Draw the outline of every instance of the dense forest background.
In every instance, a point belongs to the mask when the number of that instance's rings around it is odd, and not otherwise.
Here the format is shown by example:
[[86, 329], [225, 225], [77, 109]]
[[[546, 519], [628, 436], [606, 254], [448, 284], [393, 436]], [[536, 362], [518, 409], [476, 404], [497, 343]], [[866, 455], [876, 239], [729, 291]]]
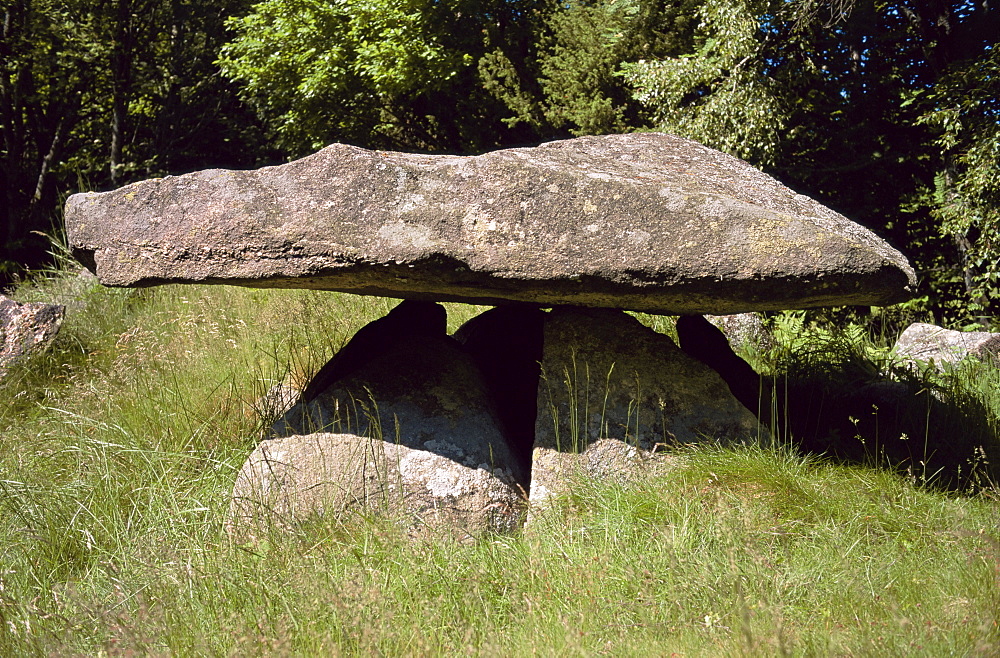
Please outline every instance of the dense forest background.
[[335, 141], [386, 149], [469, 153], [578, 135], [653, 129], [688, 136], [744, 159], [872, 229], [906, 254], [918, 271], [921, 297], [910, 305], [951, 327], [989, 326], [1000, 305], [1000, 15], [996, 1], [760, 0], [264, 0], [2, 0], [0, 47], [0, 283], [48, 262], [49, 235], [59, 234], [62, 201], [75, 191], [109, 189], [138, 179], [211, 167], [243, 168], [286, 161]]

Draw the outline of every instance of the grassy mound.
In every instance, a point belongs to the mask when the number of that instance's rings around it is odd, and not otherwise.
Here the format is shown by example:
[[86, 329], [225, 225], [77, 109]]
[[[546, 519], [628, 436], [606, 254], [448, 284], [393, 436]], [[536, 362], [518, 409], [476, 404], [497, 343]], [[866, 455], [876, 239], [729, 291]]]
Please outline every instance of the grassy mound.
[[[284, 655], [376, 654], [647, 655], [994, 655], [1000, 645], [1000, 504], [988, 464], [971, 454], [961, 486], [944, 492], [927, 473], [886, 468], [876, 457], [869, 466], [804, 456], [793, 448], [683, 451], [667, 458], [669, 465], [626, 485], [585, 481], [528, 531], [513, 537], [486, 536], [465, 545], [443, 536], [413, 544], [389, 517], [365, 516], [317, 520], [250, 545], [233, 541], [222, 530], [230, 487], [264, 424], [259, 400], [271, 386], [287, 379], [301, 384], [362, 325], [384, 314], [395, 301], [326, 293], [187, 286], [125, 291], [105, 289], [86, 277], [57, 272], [13, 292], [20, 301], [57, 301], [71, 306], [54, 348], [20, 363], [0, 386], [0, 655]], [[747, 356], [765, 373], [801, 378], [804, 371], [836, 390], [846, 361], [886, 354], [864, 335], [811, 334], [802, 326], [779, 330], [780, 352]], [[987, 439], [1000, 411], [996, 369], [977, 367], [943, 377], [921, 374], [937, 394], [964, 404], [962, 421], [949, 421], [951, 433], [920, 438], [923, 457], [933, 456], [936, 446]], [[452, 330], [480, 309], [449, 304]], [[646, 319], [668, 332], [668, 320]]]

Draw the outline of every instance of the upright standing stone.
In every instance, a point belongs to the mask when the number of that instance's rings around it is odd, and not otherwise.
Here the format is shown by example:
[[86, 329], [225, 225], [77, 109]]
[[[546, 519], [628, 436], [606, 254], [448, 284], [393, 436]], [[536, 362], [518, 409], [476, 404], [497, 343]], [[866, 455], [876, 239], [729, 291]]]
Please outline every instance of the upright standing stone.
[[[474, 534], [483, 531], [510, 531], [520, 526], [529, 478], [520, 461], [513, 456], [489, 388], [472, 357], [446, 331], [443, 307], [425, 302], [404, 302], [386, 316], [366, 326], [319, 372], [325, 378], [320, 385], [309, 384], [299, 403], [274, 424], [272, 433], [278, 437], [261, 443], [246, 462], [234, 488], [232, 518], [236, 526], [252, 524], [252, 520], [270, 515], [282, 521], [296, 520], [313, 513], [344, 513], [363, 508], [386, 508], [410, 514], [415, 527], [446, 525]], [[415, 322], [410, 332], [404, 319]]]
[[[716, 372], [682, 352], [669, 338], [646, 327], [621, 311], [599, 309], [557, 308], [550, 313], [544, 328], [544, 354], [539, 392], [530, 496], [533, 506], [564, 487], [566, 470], [583, 467], [599, 475], [601, 469], [624, 472], [626, 466], [653, 451], [660, 444], [715, 442], [728, 444], [770, 439], [755, 417], [732, 396], [726, 384]], [[590, 457], [595, 445], [602, 456], [598, 461]]]

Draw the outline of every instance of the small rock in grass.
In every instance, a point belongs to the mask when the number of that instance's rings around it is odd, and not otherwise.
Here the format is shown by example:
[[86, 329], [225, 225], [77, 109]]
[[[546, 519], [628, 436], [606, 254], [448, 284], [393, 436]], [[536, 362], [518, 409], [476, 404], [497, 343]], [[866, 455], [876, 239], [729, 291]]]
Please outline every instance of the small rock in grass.
[[899, 337], [894, 347], [895, 352], [909, 362], [933, 362], [938, 370], [944, 371], [947, 366], [955, 366], [969, 357], [983, 361], [991, 361], [1000, 364], [1000, 333], [982, 332], [963, 332], [951, 330], [925, 323], [913, 323]]
[[36, 303], [20, 303], [0, 294], [0, 380], [4, 377], [12, 365], [29, 353], [41, 351], [47, 348], [58, 333], [65, 316], [65, 306], [56, 304]]

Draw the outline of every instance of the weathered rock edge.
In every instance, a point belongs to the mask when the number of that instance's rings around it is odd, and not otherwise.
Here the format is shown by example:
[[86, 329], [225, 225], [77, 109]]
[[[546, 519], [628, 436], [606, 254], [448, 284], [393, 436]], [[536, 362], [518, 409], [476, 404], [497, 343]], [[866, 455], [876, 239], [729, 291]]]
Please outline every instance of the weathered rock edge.
[[108, 286], [147, 286], [165, 283], [220, 283], [262, 287], [310, 288], [418, 299], [496, 304], [508, 301], [620, 308], [664, 314], [718, 314], [847, 304], [886, 305], [909, 299], [916, 279], [905, 258], [871, 232], [739, 160], [685, 139], [655, 132], [571, 139], [470, 157], [383, 152], [336, 144], [298, 161], [252, 171], [211, 170], [140, 182], [110, 192], [75, 194], [66, 203], [66, 226], [74, 255]]

